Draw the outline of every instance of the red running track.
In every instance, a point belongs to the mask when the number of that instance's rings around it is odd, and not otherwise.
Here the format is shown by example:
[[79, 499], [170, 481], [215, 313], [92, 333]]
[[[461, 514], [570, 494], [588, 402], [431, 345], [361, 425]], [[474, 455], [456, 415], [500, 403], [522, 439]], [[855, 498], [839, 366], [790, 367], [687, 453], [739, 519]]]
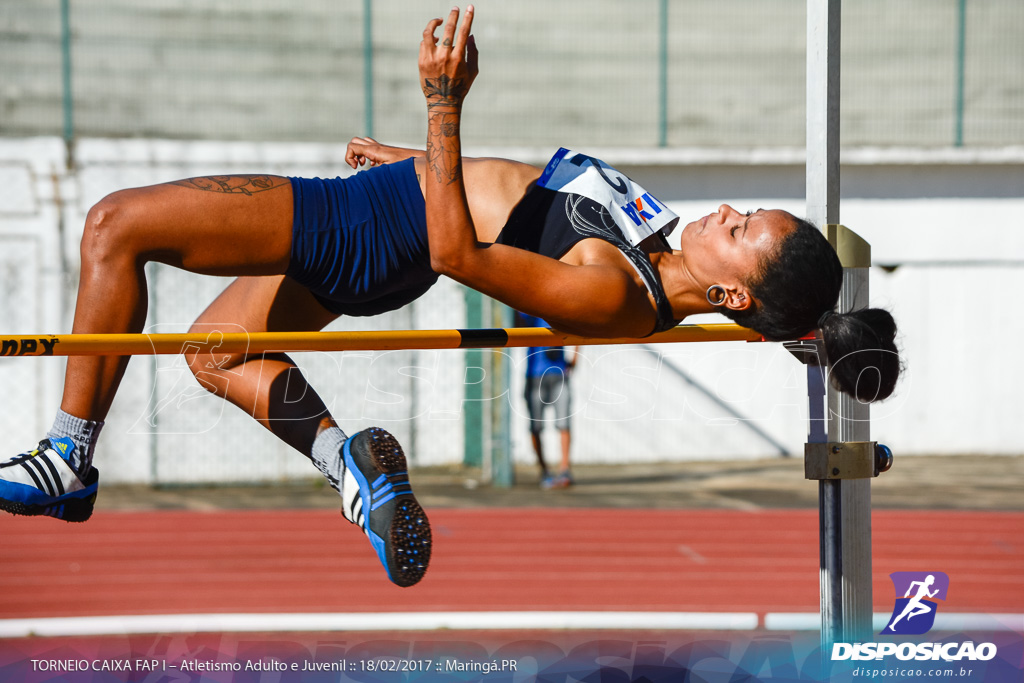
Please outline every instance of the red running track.
[[[324, 511], [191, 511], [99, 512], [86, 524], [67, 524], [46, 518], [0, 517], [3, 561], [0, 565], [0, 618], [196, 613], [478, 611], [548, 611], [817, 612], [819, 599], [817, 510], [720, 511], [700, 510], [476, 508], [433, 510], [434, 558], [424, 581], [410, 589], [390, 585], [364, 537], [336, 513]], [[944, 612], [1024, 613], [1024, 512], [874, 511], [874, 611], [891, 611], [894, 597], [888, 574], [895, 571], [944, 571], [951, 579]]]

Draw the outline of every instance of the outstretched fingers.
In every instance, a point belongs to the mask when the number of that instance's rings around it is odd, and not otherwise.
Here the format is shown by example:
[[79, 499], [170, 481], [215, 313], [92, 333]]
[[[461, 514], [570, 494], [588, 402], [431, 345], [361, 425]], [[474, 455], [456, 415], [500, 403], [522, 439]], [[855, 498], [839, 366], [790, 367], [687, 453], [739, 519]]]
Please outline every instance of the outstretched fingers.
[[[471, 35], [472, 26], [475, 10], [474, 6], [468, 5], [461, 27], [459, 23], [460, 11], [458, 7], [453, 7], [446, 21], [439, 18], [431, 19], [423, 31], [423, 39], [421, 43], [420, 57], [422, 62], [424, 57], [447, 60], [454, 56], [459, 59], [466, 55], [468, 46], [475, 52], [476, 48]], [[438, 27], [444, 24], [441, 40], [435, 35]]]
[[434, 34], [443, 20], [431, 19], [425, 28], [420, 48], [419, 65], [422, 89], [431, 109], [441, 106], [460, 107], [478, 72], [478, 52], [471, 32], [475, 9], [469, 5], [460, 26], [458, 8], [453, 8], [444, 26], [441, 42]]
[[443, 33], [444, 38], [441, 43], [443, 47], [452, 48], [455, 42], [456, 29], [459, 16], [459, 7], [453, 7], [448, 17]]
[[[470, 38], [475, 9], [473, 5], [468, 5], [465, 16], [452, 45], [453, 53], [460, 56], [464, 55]], [[449, 19], [449, 25], [446, 29], [446, 35], [449, 29], [455, 34], [455, 24], [458, 18], [458, 9], [453, 7], [453, 12]]]

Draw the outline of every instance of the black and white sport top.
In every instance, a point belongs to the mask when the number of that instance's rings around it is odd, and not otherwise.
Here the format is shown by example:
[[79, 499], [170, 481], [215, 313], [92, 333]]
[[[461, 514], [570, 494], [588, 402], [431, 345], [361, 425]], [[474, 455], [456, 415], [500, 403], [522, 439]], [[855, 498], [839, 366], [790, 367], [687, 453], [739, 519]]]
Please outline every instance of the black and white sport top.
[[[496, 242], [558, 259], [584, 238], [597, 238], [609, 242], [620, 250], [638, 273], [655, 301], [657, 309], [657, 322], [651, 334], [670, 329], [678, 324], [657, 273], [646, 252], [638, 246], [639, 242], [656, 232], [669, 233], [679, 219], [662, 204], [608, 165], [590, 157], [583, 157], [584, 163], [577, 165], [571, 151], [561, 149], [552, 160], [544, 174], [528, 191], [512, 211]], [[552, 164], [564, 163], [576, 177], [569, 183], [560, 182], [557, 174], [552, 178]], [[577, 172], [572, 165], [590, 167], [593, 179], [581, 181], [579, 174], [588, 171]], [[587, 194], [552, 189], [552, 185], [580, 190]], [[625, 191], [627, 182], [634, 199]], [[648, 220], [657, 214], [658, 222]], [[621, 211], [623, 215], [616, 216], [612, 211]], [[603, 183], [612, 189], [600, 187]], [[593, 195], [605, 201], [598, 202]], [[627, 232], [634, 222], [635, 228]]]

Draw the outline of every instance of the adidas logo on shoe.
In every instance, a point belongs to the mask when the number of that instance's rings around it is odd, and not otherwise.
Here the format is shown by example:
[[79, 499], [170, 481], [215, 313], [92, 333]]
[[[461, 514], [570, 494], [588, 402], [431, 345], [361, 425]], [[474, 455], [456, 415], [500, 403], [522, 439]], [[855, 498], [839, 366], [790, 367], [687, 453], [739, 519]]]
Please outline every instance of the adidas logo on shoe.
[[34, 516], [41, 515], [50, 516], [70, 522], [84, 522], [91, 516], [98, 489], [98, 470], [93, 466], [83, 480], [70, 465], [71, 457], [76, 447], [72, 440], [63, 438], [41, 440], [36, 449], [18, 455], [0, 464], [0, 509], [18, 515]]

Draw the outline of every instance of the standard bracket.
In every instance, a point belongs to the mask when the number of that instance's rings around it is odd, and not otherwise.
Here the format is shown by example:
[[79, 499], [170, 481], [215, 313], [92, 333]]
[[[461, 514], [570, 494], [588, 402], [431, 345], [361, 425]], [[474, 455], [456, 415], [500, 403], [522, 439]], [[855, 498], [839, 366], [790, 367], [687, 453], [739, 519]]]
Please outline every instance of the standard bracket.
[[805, 478], [811, 480], [866, 479], [876, 477], [882, 472], [886, 471], [892, 466], [893, 458], [891, 450], [885, 446], [872, 441], [862, 442], [839, 442], [805, 443]]
[[836, 251], [844, 268], [867, 268], [871, 266], [871, 251], [870, 244], [849, 228], [840, 224], [827, 224], [824, 229], [826, 238]]
[[813, 339], [804, 339], [793, 341], [783, 343], [783, 347], [788, 351], [800, 362], [805, 365], [816, 366], [822, 366], [826, 365], [826, 361], [824, 345], [820, 338]]

